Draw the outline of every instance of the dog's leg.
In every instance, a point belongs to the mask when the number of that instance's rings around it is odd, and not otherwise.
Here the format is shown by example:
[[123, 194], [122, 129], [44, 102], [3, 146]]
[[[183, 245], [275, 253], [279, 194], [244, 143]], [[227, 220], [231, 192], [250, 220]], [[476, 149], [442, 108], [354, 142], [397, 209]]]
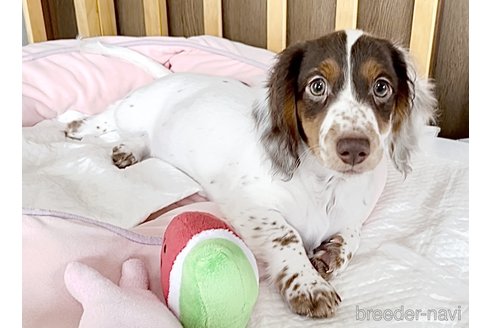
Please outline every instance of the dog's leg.
[[115, 110], [115, 106], [112, 106], [100, 114], [86, 117], [71, 121], [66, 125], [65, 134], [67, 138], [86, 141], [90, 137], [99, 139], [104, 142], [115, 144], [112, 148], [111, 158], [115, 166], [119, 168], [124, 168], [141, 161], [150, 155], [148, 137], [144, 131], [139, 134], [129, 133], [125, 131], [121, 131], [116, 125]]
[[348, 264], [355, 254], [360, 244], [360, 236], [361, 226], [355, 227], [346, 227], [339, 233], [332, 236], [313, 251], [313, 254], [310, 259], [313, 265], [323, 278], [328, 281], [331, 280], [343, 271], [344, 271]]
[[229, 206], [223, 206], [223, 211], [229, 221], [251, 249], [255, 255], [268, 264], [267, 274], [291, 309], [295, 313], [312, 317], [325, 318], [333, 316], [337, 307], [341, 300], [332, 285], [323, 279], [313, 267], [308, 258], [299, 233], [289, 225], [279, 211], [256, 205], [248, 206], [246, 197], [239, 197], [241, 205], [234, 209]]
[[115, 110], [115, 106], [111, 106], [106, 110], [99, 114], [89, 116], [72, 121], [68, 123], [65, 129], [65, 137], [76, 140], [82, 140], [86, 137], [100, 137], [111, 136], [117, 132], [117, 128], [114, 114]]

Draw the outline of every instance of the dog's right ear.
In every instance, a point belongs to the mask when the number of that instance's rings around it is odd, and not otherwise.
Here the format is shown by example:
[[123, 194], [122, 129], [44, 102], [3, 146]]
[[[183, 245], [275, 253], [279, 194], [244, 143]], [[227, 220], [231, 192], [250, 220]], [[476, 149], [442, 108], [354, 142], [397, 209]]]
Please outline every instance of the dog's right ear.
[[304, 48], [302, 43], [294, 46], [287, 48], [280, 53], [277, 58], [277, 62], [271, 72], [268, 84], [268, 97], [270, 128], [263, 136], [262, 140], [273, 164], [273, 168], [291, 177], [295, 170], [299, 165], [299, 146], [301, 141], [298, 122], [296, 103], [297, 87], [297, 83], [301, 65], [304, 55]]

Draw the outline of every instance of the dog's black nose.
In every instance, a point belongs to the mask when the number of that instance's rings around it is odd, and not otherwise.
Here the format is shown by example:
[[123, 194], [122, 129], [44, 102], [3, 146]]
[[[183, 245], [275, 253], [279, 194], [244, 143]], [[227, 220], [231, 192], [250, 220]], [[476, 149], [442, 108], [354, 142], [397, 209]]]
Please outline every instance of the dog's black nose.
[[368, 138], [343, 138], [338, 140], [336, 149], [339, 157], [343, 162], [348, 164], [355, 165], [361, 163], [369, 156], [370, 150], [370, 144]]

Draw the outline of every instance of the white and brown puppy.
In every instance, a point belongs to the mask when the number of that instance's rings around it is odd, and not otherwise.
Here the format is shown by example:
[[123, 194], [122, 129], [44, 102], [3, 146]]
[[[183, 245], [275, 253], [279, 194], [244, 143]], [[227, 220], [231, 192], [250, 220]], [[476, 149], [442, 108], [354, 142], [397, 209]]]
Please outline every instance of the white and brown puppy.
[[[361, 31], [339, 31], [318, 39], [298, 44], [283, 50], [272, 70], [267, 87], [260, 90], [250, 88], [235, 80], [192, 74], [170, 74], [134, 92], [99, 115], [69, 124], [66, 133], [68, 137], [80, 139], [87, 135], [104, 135], [103, 131], [117, 131], [124, 140], [124, 145], [114, 148], [113, 159], [116, 165], [125, 167], [149, 155], [165, 160], [188, 174], [202, 185], [208, 197], [219, 204], [225, 216], [246, 242], [257, 257], [267, 263], [267, 274], [294, 313], [315, 317], [331, 317], [341, 300], [329, 281], [346, 267], [358, 248], [362, 221], [367, 217], [384, 181], [385, 153], [404, 175], [410, 170], [410, 155], [417, 144], [420, 129], [431, 119], [436, 103], [430, 83], [417, 78], [406, 51], [385, 40], [365, 34]], [[144, 146], [135, 148], [128, 136], [138, 136]]]

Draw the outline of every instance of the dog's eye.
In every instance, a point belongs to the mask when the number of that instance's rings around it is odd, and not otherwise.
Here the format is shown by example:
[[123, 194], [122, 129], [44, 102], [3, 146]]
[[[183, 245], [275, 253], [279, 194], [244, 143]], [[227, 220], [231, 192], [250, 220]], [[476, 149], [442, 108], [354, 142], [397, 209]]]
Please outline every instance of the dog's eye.
[[373, 92], [375, 96], [382, 99], [383, 100], [387, 98], [391, 95], [392, 91], [391, 87], [388, 81], [385, 79], [379, 78], [381, 79], [376, 80], [373, 87]]
[[324, 79], [320, 77], [314, 79], [309, 83], [308, 88], [310, 94], [316, 97], [319, 97], [325, 95], [327, 88], [326, 83]]

